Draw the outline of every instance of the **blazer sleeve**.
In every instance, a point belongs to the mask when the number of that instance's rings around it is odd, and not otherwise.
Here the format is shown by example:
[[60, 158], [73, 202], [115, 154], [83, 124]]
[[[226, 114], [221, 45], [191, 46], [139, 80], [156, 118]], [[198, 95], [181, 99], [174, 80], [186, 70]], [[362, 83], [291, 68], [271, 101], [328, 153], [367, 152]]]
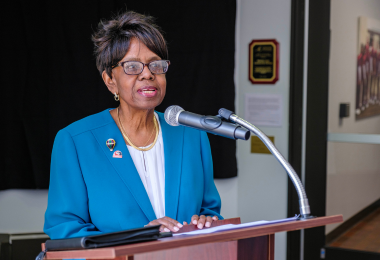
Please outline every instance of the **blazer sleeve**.
[[203, 167], [204, 177], [204, 194], [201, 208], [199, 216], [200, 215], [212, 216], [216, 215], [220, 219], [224, 218], [220, 215], [221, 205], [221, 200], [218, 192], [215, 185], [213, 175], [213, 164], [210, 145], [209, 140], [207, 136], [207, 133], [202, 131], [201, 134], [201, 155]]
[[87, 236], [101, 233], [91, 222], [88, 206], [88, 199], [86, 186], [82, 175], [75, 145], [72, 137], [68, 131], [64, 129], [57, 133], [54, 143], [51, 160], [50, 183], [49, 188], [47, 209], [45, 215], [44, 232], [52, 239], [56, 239]]

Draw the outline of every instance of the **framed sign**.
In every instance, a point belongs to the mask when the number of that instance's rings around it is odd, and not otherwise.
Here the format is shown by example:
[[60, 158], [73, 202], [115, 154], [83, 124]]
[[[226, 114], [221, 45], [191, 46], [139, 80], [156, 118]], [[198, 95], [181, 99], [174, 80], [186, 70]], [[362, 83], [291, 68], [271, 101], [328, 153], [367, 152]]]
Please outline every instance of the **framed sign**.
[[356, 107], [355, 111], [356, 115], [356, 120], [378, 115], [380, 115], [380, 20], [376, 20], [368, 17], [359, 17], [359, 30], [358, 35], [357, 58], [357, 66], [355, 74], [357, 79], [356, 84]]
[[270, 39], [266, 40], [253, 40], [249, 45], [249, 79], [252, 84], [273, 84], [278, 81], [279, 77], [278, 62], [279, 64], [279, 43], [274, 39]]

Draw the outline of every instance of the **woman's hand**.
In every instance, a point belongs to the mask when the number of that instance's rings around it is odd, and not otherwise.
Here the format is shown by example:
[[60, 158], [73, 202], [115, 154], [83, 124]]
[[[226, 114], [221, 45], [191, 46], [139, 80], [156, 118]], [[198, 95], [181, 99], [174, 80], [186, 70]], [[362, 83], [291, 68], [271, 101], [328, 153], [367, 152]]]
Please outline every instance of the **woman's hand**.
[[[194, 225], [197, 225], [198, 228], [201, 229], [205, 226], [207, 227], [211, 227], [211, 223], [218, 220], [218, 217], [216, 216], [213, 217], [209, 216], [206, 217], [205, 215], [197, 216], [199, 215], [193, 215], [191, 219], [191, 223]], [[184, 224], [187, 224], [185, 221]]]
[[165, 216], [165, 217], [154, 220], [147, 224], [146, 226], [159, 225], [161, 225], [160, 230], [160, 232], [168, 232], [172, 231], [173, 232], [177, 232], [183, 225], [181, 224], [177, 221], [171, 218]]

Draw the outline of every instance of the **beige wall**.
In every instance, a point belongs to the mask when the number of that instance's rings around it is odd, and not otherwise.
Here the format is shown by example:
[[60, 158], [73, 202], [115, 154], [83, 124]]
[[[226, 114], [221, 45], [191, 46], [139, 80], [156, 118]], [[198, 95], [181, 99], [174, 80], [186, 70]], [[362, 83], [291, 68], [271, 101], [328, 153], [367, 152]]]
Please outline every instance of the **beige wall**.
[[[331, 0], [331, 19], [330, 23], [331, 33], [329, 76], [329, 100], [328, 133], [349, 133], [380, 134], [380, 115], [355, 121], [356, 75], [356, 62], [358, 43], [359, 17], [363, 16], [380, 20], [380, 0]], [[327, 192], [326, 215], [342, 214], [346, 220], [376, 200], [380, 198], [380, 145], [339, 143], [329, 142], [327, 154]], [[350, 116], [339, 123], [339, 103], [350, 103]], [[338, 225], [330, 225], [325, 228], [327, 234]]]
[[[346, 220], [373, 202], [380, 198], [380, 145], [366, 144], [338, 143], [329, 142], [328, 147], [328, 163], [327, 188], [326, 215], [343, 214], [344, 219]], [[326, 226], [326, 234], [339, 225], [337, 224]]]

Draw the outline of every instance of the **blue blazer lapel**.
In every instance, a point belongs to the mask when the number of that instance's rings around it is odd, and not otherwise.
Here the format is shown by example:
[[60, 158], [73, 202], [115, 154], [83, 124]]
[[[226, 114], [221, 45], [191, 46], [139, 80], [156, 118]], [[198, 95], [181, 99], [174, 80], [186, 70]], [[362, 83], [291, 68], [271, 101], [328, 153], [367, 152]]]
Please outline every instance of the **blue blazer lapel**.
[[[135, 199], [138, 203], [141, 209], [149, 220], [152, 221], [156, 219], [156, 216], [146, 191], [127, 148], [126, 144], [119, 129], [113, 119], [108, 110], [104, 111], [107, 115], [109, 117], [110, 123], [102, 127], [96, 129], [92, 131], [95, 137], [107, 158], [113, 166], [116, 171], [125, 184], [132, 194]], [[115, 139], [116, 143], [113, 153], [112, 153], [106, 145], [106, 141], [110, 138]], [[122, 158], [113, 158], [113, 154], [115, 150], [119, 150], [122, 154]]]
[[183, 139], [183, 131], [184, 131], [182, 126], [176, 127], [171, 126], [167, 124], [164, 118], [163, 114], [158, 112], [163, 138], [164, 147], [165, 167], [165, 215], [173, 219], [177, 219], [177, 214], [179, 198], [179, 191], [181, 178], [182, 168], [182, 161]]

